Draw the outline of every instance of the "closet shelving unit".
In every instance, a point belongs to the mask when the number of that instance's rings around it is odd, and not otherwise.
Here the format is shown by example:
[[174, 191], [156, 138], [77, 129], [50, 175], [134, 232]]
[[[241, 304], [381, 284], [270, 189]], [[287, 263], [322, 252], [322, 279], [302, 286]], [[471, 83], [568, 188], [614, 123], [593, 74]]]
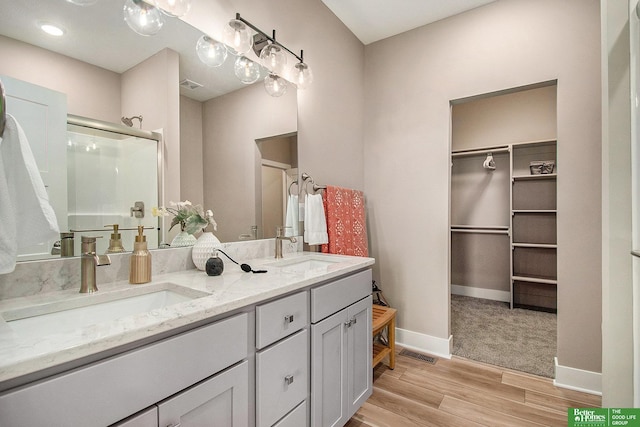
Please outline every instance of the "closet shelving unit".
[[512, 144], [511, 167], [512, 182], [511, 193], [511, 218], [512, 272], [511, 283], [512, 307], [530, 308], [545, 311], [557, 312], [557, 172], [535, 175], [530, 172], [529, 163], [538, 160], [551, 160], [557, 164], [557, 140], [542, 140]]
[[557, 234], [556, 230], [557, 202], [557, 173], [532, 175], [529, 168], [530, 161], [551, 160], [557, 164], [557, 140], [541, 140], [515, 143], [469, 150], [455, 150], [451, 152], [452, 159], [473, 156], [479, 159], [490, 153], [508, 153], [510, 166], [509, 174], [511, 183], [508, 194], [510, 211], [509, 226], [451, 225], [451, 233], [477, 233], [508, 234], [510, 247], [510, 280], [511, 308], [515, 307], [555, 312], [557, 308]]

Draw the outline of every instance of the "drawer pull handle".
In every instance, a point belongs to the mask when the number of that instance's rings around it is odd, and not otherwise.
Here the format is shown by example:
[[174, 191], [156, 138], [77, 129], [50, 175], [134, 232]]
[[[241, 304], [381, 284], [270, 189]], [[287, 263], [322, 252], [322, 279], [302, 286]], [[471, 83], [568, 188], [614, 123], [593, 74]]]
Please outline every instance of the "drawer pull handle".
[[166, 426], [168, 427], [180, 427], [181, 425], [181, 423], [177, 423], [175, 424], [170, 424]]
[[348, 328], [349, 328], [353, 325], [357, 323], [357, 321], [356, 317], [354, 317], [349, 320], [349, 321], [344, 323], [344, 325]]
[[285, 382], [287, 385], [291, 385], [293, 383], [294, 379], [295, 378], [291, 375], [287, 375], [285, 378]]
[[283, 317], [285, 318], [284, 319], [285, 323], [293, 323], [294, 319], [294, 316], [292, 315], [287, 315]]

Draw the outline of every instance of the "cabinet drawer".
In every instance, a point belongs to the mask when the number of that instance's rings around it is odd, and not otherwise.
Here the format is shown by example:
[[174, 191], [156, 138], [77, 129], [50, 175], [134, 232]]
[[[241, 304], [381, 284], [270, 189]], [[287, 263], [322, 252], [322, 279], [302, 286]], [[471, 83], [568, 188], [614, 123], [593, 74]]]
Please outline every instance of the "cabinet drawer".
[[307, 325], [309, 317], [308, 312], [308, 293], [305, 291], [256, 307], [256, 348], [261, 349], [301, 329]]
[[371, 294], [372, 288], [372, 274], [371, 270], [366, 270], [335, 281], [326, 285], [315, 288], [311, 290], [311, 322], [316, 323], [349, 305], [354, 303]]
[[307, 397], [309, 387], [308, 370], [308, 350], [309, 342], [307, 328], [275, 345], [258, 353], [256, 357], [256, 411], [257, 427], [267, 427], [271, 426]]
[[109, 427], [158, 427], [158, 410], [156, 405], [152, 407], [147, 409], [126, 419]]
[[[81, 426], [86, 427], [110, 425], [228, 367], [246, 357], [248, 352], [248, 314], [241, 314], [146, 346], [22, 387], [0, 394], [0, 426]], [[37, 411], [33, 407], [33, 402], [38, 402]], [[88, 400], [91, 404], [77, 404]]]
[[300, 404], [292, 411], [276, 424], [272, 427], [305, 427], [309, 425], [307, 413], [307, 402], [306, 400]]

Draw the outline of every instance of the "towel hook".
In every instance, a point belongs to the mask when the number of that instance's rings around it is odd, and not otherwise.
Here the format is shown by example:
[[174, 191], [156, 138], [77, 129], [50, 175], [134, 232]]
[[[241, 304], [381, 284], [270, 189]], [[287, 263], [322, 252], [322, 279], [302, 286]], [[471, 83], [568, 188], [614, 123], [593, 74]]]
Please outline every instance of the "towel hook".
[[295, 184], [296, 185], [298, 185], [298, 180], [295, 180], [291, 182], [288, 188], [288, 195], [290, 196], [292, 195], [291, 191], [291, 187]]

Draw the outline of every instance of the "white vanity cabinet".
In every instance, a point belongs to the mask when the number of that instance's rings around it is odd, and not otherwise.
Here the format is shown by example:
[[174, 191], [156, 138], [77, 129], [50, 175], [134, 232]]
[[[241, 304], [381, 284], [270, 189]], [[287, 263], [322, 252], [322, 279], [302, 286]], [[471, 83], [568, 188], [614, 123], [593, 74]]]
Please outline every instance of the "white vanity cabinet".
[[371, 271], [367, 270], [311, 290], [311, 306], [312, 314], [311, 339], [311, 427], [343, 426], [372, 393], [372, 369], [371, 365], [372, 349], [371, 324]]
[[[248, 354], [248, 316], [246, 312], [148, 345], [0, 394], [0, 426], [24, 427], [41, 426], [95, 426], [104, 427], [153, 405], [245, 359]], [[246, 361], [244, 373], [234, 368], [228, 371], [238, 384], [242, 383], [245, 387], [234, 389], [234, 398], [244, 403], [245, 408], [235, 407], [227, 408], [239, 422], [223, 425], [247, 426], [248, 399]], [[201, 401], [215, 399], [220, 395], [219, 389], [213, 388], [208, 398], [200, 397]], [[219, 382], [224, 373], [213, 377], [211, 383]], [[238, 415], [244, 415], [244, 423], [239, 419]], [[148, 415], [141, 420], [151, 419]], [[160, 407], [160, 417], [164, 410]]]
[[[294, 425], [298, 427], [309, 426], [306, 405], [309, 392], [309, 316], [308, 291], [304, 291], [256, 307], [256, 346], [258, 350], [256, 354], [256, 427], [265, 427]], [[300, 418], [302, 412], [304, 412], [304, 418]]]

